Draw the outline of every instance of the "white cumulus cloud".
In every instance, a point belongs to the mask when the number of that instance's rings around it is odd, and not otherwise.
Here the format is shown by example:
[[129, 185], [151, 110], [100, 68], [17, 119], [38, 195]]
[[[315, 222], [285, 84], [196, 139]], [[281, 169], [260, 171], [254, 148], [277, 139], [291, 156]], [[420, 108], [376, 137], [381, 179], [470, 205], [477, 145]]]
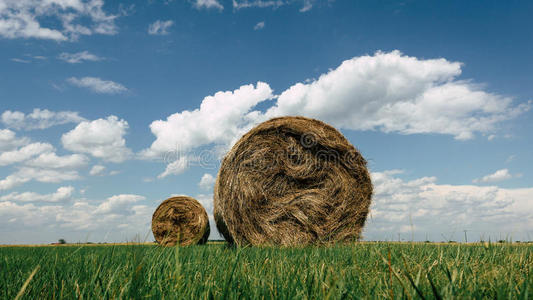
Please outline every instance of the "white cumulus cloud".
[[247, 0], [234, 0], [232, 1], [233, 7], [234, 9], [253, 8], [269, 8], [267, 7], [276, 8], [288, 4], [288, 2], [280, 0], [251, 0], [253, 1]]
[[73, 193], [75, 189], [71, 186], [65, 186], [63, 187], [59, 187], [56, 192], [49, 194], [41, 194], [33, 192], [25, 192], [21, 193], [15, 192], [0, 197], [0, 201], [28, 202], [63, 202], [71, 199]]
[[169, 151], [174, 151], [178, 147], [185, 151], [204, 145], [215, 143], [230, 143], [238, 135], [245, 132], [251, 120], [256, 119], [256, 112], [249, 113], [255, 105], [272, 97], [272, 91], [268, 84], [259, 81], [256, 85], [245, 85], [233, 91], [218, 92], [212, 96], [208, 96], [204, 98], [199, 108], [192, 111], [185, 111], [168, 116], [166, 120], [158, 120], [151, 123], [150, 128], [156, 139], [144, 155], [153, 156], [163, 154]]
[[84, 77], [80, 78], [72, 77], [67, 79], [67, 82], [75, 86], [89, 89], [94, 92], [102, 94], [118, 94], [123, 93], [129, 91], [126, 87], [119, 83], [112, 81], [108, 80], [104, 80], [100, 78], [96, 77]]
[[264, 21], [260, 21], [262, 22], [258, 22], [254, 27], [254, 30], [260, 30], [264, 28], [265, 27], [265, 23]]
[[174, 155], [171, 155], [172, 161], [168, 162], [167, 167], [166, 165], [165, 171], [157, 176], [158, 178], [162, 178], [166, 177], [170, 175], [177, 175], [181, 174], [187, 170], [191, 163], [190, 161], [192, 160], [190, 157], [182, 154], [178, 154], [176, 158]]
[[20, 146], [28, 144], [31, 140], [29, 138], [25, 137], [20, 138], [16, 137], [16, 133], [11, 130], [7, 129], [0, 129], [0, 151], [9, 151], [15, 149]]
[[0, 36], [11, 39], [20, 38], [28, 38], [49, 39], [58, 41], [75, 40], [81, 35], [88, 35], [99, 34], [112, 35], [117, 33], [117, 28], [115, 24], [116, 15], [108, 14], [103, 10], [104, 0], [48, 0], [44, 1], [26, 0], [0, 0]]
[[481, 178], [472, 180], [475, 183], [490, 183], [497, 182], [513, 178], [513, 176], [509, 171], [508, 169], [500, 169], [491, 174], [486, 175]]
[[194, 6], [195, 7], [198, 9], [203, 9], [201, 8], [210, 9], [216, 9], [221, 11], [224, 8], [222, 4], [217, 0], [193, 0]]
[[313, 6], [313, 1], [311, 0], [303, 0], [303, 7], [298, 11], [303, 12], [305, 12], [311, 10]]
[[461, 63], [449, 61], [445, 59], [420, 59], [403, 55], [399, 50], [387, 53], [379, 52], [372, 56], [355, 57], [345, 61], [337, 68], [308, 83], [298, 83], [281, 93], [275, 106], [271, 107], [266, 114], [267, 118], [288, 115], [302, 115], [320, 119], [340, 128], [355, 130], [376, 130], [405, 134], [430, 133], [449, 134], [460, 140], [472, 139], [476, 132], [485, 134], [494, 131], [498, 123], [512, 118], [528, 110], [531, 102], [514, 106], [511, 98], [483, 91], [478, 86], [467, 81], [456, 79], [461, 73]]
[[205, 173], [202, 177], [198, 185], [203, 190], [208, 190], [213, 189], [214, 183], [215, 185], [216, 178], [212, 175], [208, 173]]
[[34, 167], [30, 167], [22, 166], [15, 172], [0, 180], [0, 190], [6, 190], [23, 184], [29, 181], [34, 180], [39, 182], [52, 183], [58, 183], [63, 181], [67, 181], [80, 179], [79, 173], [75, 170], [49, 169], [36, 168]]
[[[199, 108], [192, 111], [185, 111], [168, 116], [166, 120], [159, 120], [151, 123], [150, 128], [156, 139], [152, 144], [150, 148], [143, 151], [142, 156], [149, 158], [170, 158], [172, 154], [178, 154], [169, 163], [170, 171], [168, 167], [163, 176], [170, 174], [177, 174], [186, 168], [189, 155], [191, 151], [201, 146], [216, 144], [228, 146], [239, 136], [249, 130], [260, 112], [250, 110], [259, 103], [272, 98], [272, 90], [268, 84], [259, 81], [256, 85], [245, 85], [234, 91], [218, 92], [212, 96], [205, 97]], [[173, 172], [173, 166], [178, 170]]]
[[86, 166], [90, 160], [86, 156], [79, 154], [75, 154], [60, 156], [53, 152], [46, 153], [42, 153], [37, 157], [24, 163], [28, 166], [45, 169], [77, 169]]
[[85, 120], [83, 117], [79, 116], [79, 112], [67, 111], [60, 111], [56, 112], [44, 109], [35, 108], [29, 115], [19, 111], [13, 111], [7, 110], [2, 113], [1, 118], [1, 122], [7, 127], [19, 130], [21, 129], [25, 130], [44, 129], [54, 126], [70, 123], [78, 123]]
[[91, 121], [85, 121], [80, 123], [72, 130], [64, 134], [61, 138], [64, 148], [74, 152], [87, 153], [95, 157], [112, 162], [121, 162], [129, 158], [132, 154], [130, 149], [126, 147], [126, 142], [124, 136], [129, 126], [126, 121], [115, 116], [110, 116], [105, 119], [99, 119]]
[[507, 189], [491, 186], [482, 187], [473, 185], [458, 185], [438, 184], [436, 177], [424, 177], [411, 180], [405, 180], [401, 178], [401, 172], [394, 171], [372, 172], [372, 179], [375, 188], [371, 213], [365, 231], [365, 236], [369, 239], [396, 239], [398, 233], [403, 234], [403, 238], [421, 240], [428, 238], [432, 240], [453, 239], [457, 240], [463, 237], [463, 230], [470, 230], [470, 238], [479, 240], [483, 236], [487, 239], [492, 235], [493, 239], [502, 232], [514, 234], [513, 240], [527, 238], [527, 232], [533, 225], [533, 204], [529, 200], [533, 195], [533, 188]]
[[301, 4], [302, 6], [299, 10], [299, 12], [306, 12], [311, 10], [316, 0], [232, 0], [233, 8], [237, 10], [241, 9], [250, 8], [269, 8], [276, 9], [282, 6], [294, 4]]
[[33, 143], [26, 145], [14, 150], [1, 152], [0, 155], [0, 166], [4, 166], [21, 162], [29, 159], [44, 152], [49, 152], [54, 150], [53, 145], [46, 143]]
[[[59, 203], [43, 203], [39, 205], [32, 203], [18, 203], [16, 202], [32, 201], [32, 197], [42, 198], [43, 202], [50, 199], [35, 193], [13, 193], [7, 201], [0, 201], [0, 227], [10, 234], [0, 236], [0, 243], [48, 243], [56, 240], [60, 236], [71, 242], [86, 242], [89, 237], [89, 241], [98, 242], [123, 241], [131, 240], [137, 234], [141, 234], [142, 238], [151, 233], [150, 226], [151, 215], [156, 207], [138, 204], [145, 197], [137, 195], [120, 195], [112, 196], [103, 201], [80, 199], [69, 199], [74, 190], [69, 187], [61, 187], [55, 193], [47, 195], [55, 195]], [[151, 235], [146, 237], [151, 241]]]
[[14, 62], [27, 64], [31, 62], [32, 61], [16, 58], [11, 58], [10, 60]]
[[91, 169], [89, 173], [91, 176], [102, 175], [103, 171], [107, 168], [105, 166], [101, 165], [94, 165]]
[[171, 20], [164, 21], [158, 20], [148, 26], [148, 33], [151, 35], [165, 35], [169, 34], [168, 29], [175, 23]]
[[[59, 156], [55, 153], [55, 149], [51, 144], [37, 142], [23, 145], [14, 148], [10, 147], [7, 151], [0, 152], [0, 166], [3, 166], [15, 164], [16, 170], [11, 174], [0, 180], [0, 190], [7, 190], [33, 180], [41, 182], [50, 182], [57, 183], [63, 181], [80, 179], [77, 169], [87, 166], [88, 160], [86, 156], [78, 154]], [[3, 136], [7, 142], [2, 148], [7, 148], [4, 146], [12, 146], [9, 142], [16, 141], [15, 135], [10, 131], [0, 132], [0, 141]]]
[[132, 194], [121, 194], [110, 197], [105, 201], [100, 204], [97, 208], [95, 212], [98, 213], [116, 213], [123, 214], [126, 207], [141, 200], [147, 199], [143, 196]]
[[68, 63], [73, 64], [81, 63], [85, 61], [100, 61], [104, 59], [104, 58], [98, 56], [93, 54], [88, 51], [81, 51], [83, 52], [72, 53], [68, 53], [64, 52], [59, 55], [58, 58]]

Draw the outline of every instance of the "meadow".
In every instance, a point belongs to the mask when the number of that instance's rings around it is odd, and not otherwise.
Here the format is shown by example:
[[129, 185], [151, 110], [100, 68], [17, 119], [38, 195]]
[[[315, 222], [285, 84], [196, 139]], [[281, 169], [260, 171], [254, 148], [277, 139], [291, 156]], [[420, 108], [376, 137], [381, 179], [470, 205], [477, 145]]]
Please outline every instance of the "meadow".
[[58, 299], [158, 298], [211, 299], [241, 299], [245, 298], [308, 299], [404, 298], [408, 299], [427, 298], [443, 299], [458, 298], [502, 298], [525, 299], [533, 297], [533, 244], [507, 243], [496, 244], [418, 243], [367, 242], [348, 245], [296, 248], [251, 247], [235, 248], [219, 243], [197, 246], [164, 248], [154, 245], [72, 245], [49, 247], [0, 247], [0, 299], [33, 299], [37, 298]]

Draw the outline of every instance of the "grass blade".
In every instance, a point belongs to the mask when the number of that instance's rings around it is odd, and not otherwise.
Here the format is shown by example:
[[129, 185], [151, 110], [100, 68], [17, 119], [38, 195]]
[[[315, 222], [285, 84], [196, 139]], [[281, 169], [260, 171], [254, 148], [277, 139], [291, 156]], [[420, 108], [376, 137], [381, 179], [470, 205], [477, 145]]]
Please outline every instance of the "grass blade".
[[23, 285], [15, 298], [15, 300], [16, 300], [20, 299], [23, 295], [27, 287], [32, 279], [39, 269], [40, 267], [40, 265], [38, 265], [32, 272], [26, 280], [24, 284]]
[[417, 293], [420, 297], [420, 298], [425, 300], [425, 298], [423, 294], [416, 284], [415, 283], [411, 276], [407, 267], [407, 265], [404, 257], [402, 254], [403, 263], [404, 261], [405, 270], [405, 274], [411, 284], [414, 288]]
[[432, 289], [433, 294], [437, 300], [441, 300], [442, 298], [439, 293], [435, 285], [434, 284], [433, 280], [432, 280], [430, 272], [428, 272], [427, 275], [428, 280]]

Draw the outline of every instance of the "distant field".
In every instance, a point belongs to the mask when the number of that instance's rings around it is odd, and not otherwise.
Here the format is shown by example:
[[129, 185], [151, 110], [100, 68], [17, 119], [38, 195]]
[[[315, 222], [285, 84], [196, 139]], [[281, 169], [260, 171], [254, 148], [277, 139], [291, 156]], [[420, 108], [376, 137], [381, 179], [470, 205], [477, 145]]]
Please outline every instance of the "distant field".
[[64, 298], [227, 298], [231, 299], [258, 298], [306, 299], [311, 298], [349, 299], [358, 298], [467, 298], [513, 298], [524, 299], [533, 297], [533, 244], [440, 244], [375, 242], [341, 246], [297, 248], [229, 248], [220, 243], [182, 248], [163, 248], [153, 245], [75, 245], [52, 247], [0, 247], [0, 298], [12, 299], [19, 295], [26, 299], [35, 298], [59, 299]]

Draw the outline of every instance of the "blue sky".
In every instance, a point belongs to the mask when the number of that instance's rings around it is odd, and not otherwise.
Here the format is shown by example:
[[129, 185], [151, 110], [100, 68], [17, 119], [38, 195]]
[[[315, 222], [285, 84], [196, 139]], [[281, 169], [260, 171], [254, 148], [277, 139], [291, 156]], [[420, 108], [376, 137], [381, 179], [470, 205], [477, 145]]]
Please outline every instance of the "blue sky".
[[[362, 1], [278, 0], [230, 1], [218, 0], [130, 1], [76, 0], [68, 1], [0, 0], [0, 243], [47, 243], [62, 238], [72, 241], [125, 241], [137, 238], [151, 240], [150, 225], [152, 211], [163, 200], [176, 193], [197, 197], [212, 214], [212, 188], [219, 160], [237, 138], [257, 123], [278, 115], [302, 115], [321, 119], [341, 130], [369, 161], [376, 192], [365, 234], [366, 239], [462, 240], [466, 229], [470, 239], [533, 239], [532, 137], [533, 25], [528, 15], [533, 6], [529, 1], [439, 1]], [[218, 238], [214, 224], [211, 238]]]

